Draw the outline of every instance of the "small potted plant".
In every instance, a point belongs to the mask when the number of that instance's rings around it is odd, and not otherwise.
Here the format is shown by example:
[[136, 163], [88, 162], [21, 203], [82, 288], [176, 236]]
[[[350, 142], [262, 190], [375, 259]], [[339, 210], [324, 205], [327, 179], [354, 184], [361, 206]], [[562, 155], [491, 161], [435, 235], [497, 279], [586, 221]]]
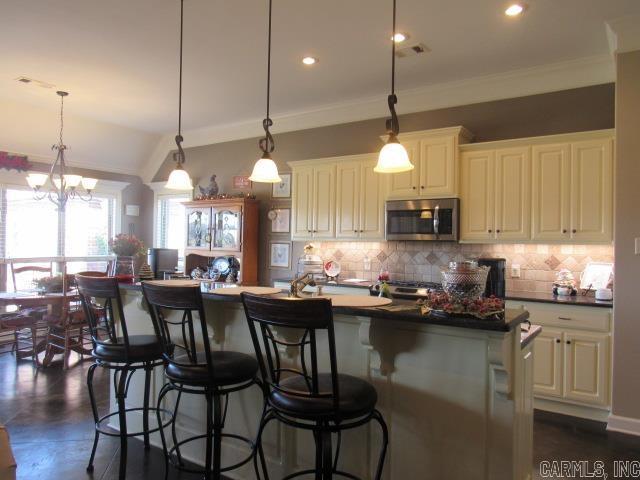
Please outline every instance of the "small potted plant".
[[126, 283], [133, 283], [135, 276], [135, 261], [137, 256], [144, 254], [145, 250], [144, 243], [133, 235], [119, 234], [109, 241], [109, 245], [110, 251], [116, 255], [116, 259], [112, 262], [109, 275], [117, 278], [119, 282]]

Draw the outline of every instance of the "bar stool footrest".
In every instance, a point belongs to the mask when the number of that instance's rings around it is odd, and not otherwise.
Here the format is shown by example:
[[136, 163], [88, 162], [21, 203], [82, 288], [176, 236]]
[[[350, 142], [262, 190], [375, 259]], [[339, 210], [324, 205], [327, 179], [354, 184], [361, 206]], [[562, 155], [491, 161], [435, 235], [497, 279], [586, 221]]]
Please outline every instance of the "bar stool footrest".
[[[143, 431], [128, 433], [127, 432], [126, 437], [142, 436], [146, 433], [149, 434], [157, 432], [162, 428], [163, 429], [171, 424], [173, 420], [173, 414], [168, 410], [162, 408], [158, 409], [154, 407], [149, 407], [148, 410], [150, 418], [157, 422], [156, 412], [159, 411], [169, 417], [166, 423], [149, 430], [147, 432]], [[96, 431], [107, 436], [120, 437], [120, 432], [115, 432], [107, 429], [106, 425], [102, 425], [104, 421], [114, 416], [118, 416], [120, 412], [116, 411], [100, 417], [95, 426]], [[144, 411], [144, 407], [134, 407], [125, 409], [125, 414], [127, 413], [139, 411]]]
[[[300, 471], [292, 473], [282, 478], [282, 480], [289, 480], [300, 476], [307, 475], [316, 475], [316, 469], [308, 469], [306, 470]], [[354, 480], [362, 480], [361, 478], [347, 472], [339, 470], [332, 470], [332, 474], [335, 475]]]

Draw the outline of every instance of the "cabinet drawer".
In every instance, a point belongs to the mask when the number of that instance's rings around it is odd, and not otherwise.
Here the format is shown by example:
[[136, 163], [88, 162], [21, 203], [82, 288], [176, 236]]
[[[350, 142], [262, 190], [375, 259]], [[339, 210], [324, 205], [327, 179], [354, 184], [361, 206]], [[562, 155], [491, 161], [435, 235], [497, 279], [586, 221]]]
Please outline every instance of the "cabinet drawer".
[[510, 308], [525, 308], [530, 314], [529, 320], [535, 324], [564, 329], [576, 329], [606, 332], [610, 332], [611, 328], [611, 310], [606, 308], [596, 307], [550, 304], [532, 302], [514, 301], [508, 301], [506, 305]]

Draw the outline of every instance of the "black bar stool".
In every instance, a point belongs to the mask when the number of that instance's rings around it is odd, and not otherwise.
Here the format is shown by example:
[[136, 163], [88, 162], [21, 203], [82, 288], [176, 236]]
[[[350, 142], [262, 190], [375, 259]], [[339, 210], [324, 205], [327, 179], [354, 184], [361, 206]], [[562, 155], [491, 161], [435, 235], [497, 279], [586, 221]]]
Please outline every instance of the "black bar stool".
[[[289, 479], [303, 475], [314, 474], [316, 479], [330, 479], [334, 475], [357, 479], [355, 475], [338, 469], [342, 431], [363, 425], [374, 419], [382, 429], [383, 441], [375, 475], [376, 480], [381, 478], [388, 441], [388, 432], [386, 424], [380, 412], [376, 409], [377, 395], [375, 388], [369, 383], [357, 377], [338, 373], [332, 308], [330, 299], [283, 299], [264, 297], [242, 293], [242, 298], [254, 346], [264, 380], [268, 402], [257, 436], [258, 451], [264, 476], [269, 479], [261, 444], [261, 435], [268, 422], [276, 419], [294, 427], [313, 431], [316, 447], [315, 468], [289, 474], [284, 479]], [[328, 337], [328, 357], [331, 372], [321, 374], [318, 370], [318, 347], [315, 333], [320, 330], [326, 330]], [[300, 348], [300, 369], [282, 367], [278, 345]], [[272, 327], [284, 327], [300, 331], [299, 341], [281, 340], [274, 333]], [[332, 433], [337, 433], [337, 447], [334, 458], [332, 452]], [[262, 344], [265, 350], [263, 357]]]
[[[221, 473], [238, 468], [255, 458], [255, 440], [223, 431], [229, 404], [228, 395], [256, 384], [262, 389], [262, 382], [257, 378], [259, 367], [255, 358], [244, 353], [229, 351], [212, 351], [209, 344], [208, 328], [201, 293], [199, 286], [168, 286], [150, 282], [143, 282], [143, 291], [158, 339], [162, 343], [164, 350], [166, 384], [161, 389], [158, 398], [158, 413], [165, 394], [173, 390], [178, 392], [171, 422], [173, 445], [168, 451], [164, 431], [160, 430], [165, 456], [165, 479], [168, 473], [169, 461], [177, 469], [192, 473], [204, 474], [206, 479], [221, 479]], [[205, 395], [207, 407], [206, 433], [178, 441], [175, 425], [182, 393]], [[233, 438], [247, 444], [251, 453], [240, 462], [229, 466], [221, 466], [222, 437]], [[187, 443], [206, 438], [205, 469], [188, 468], [182, 461], [180, 447]], [[181, 320], [170, 320], [165, 316], [166, 310], [182, 311]], [[180, 332], [182, 344], [172, 340], [170, 328], [171, 324]], [[198, 332], [201, 336], [204, 341], [198, 341]], [[199, 320], [193, 320], [196, 312]]]
[[[88, 371], [87, 382], [95, 425], [95, 437], [87, 471], [91, 472], [100, 434], [120, 437], [121, 446], [119, 472], [119, 479], [126, 479], [127, 447], [127, 438], [132, 437], [143, 436], [145, 449], [149, 450], [149, 434], [161, 430], [159, 426], [149, 429], [149, 414], [157, 409], [149, 407], [150, 387], [150, 378], [154, 367], [163, 365], [162, 348], [155, 335], [129, 335], [128, 332], [117, 280], [112, 277], [103, 277], [76, 275], [78, 291], [89, 326], [93, 345], [92, 355], [95, 361]], [[93, 388], [93, 376], [97, 366], [113, 371], [113, 380], [118, 407], [118, 411], [99, 416]], [[145, 373], [144, 398], [142, 408], [126, 408], [125, 403], [129, 385], [133, 373], [142, 368]], [[141, 412], [143, 416], [143, 431], [130, 433], [127, 429], [127, 412]], [[106, 429], [105, 421], [117, 415], [119, 419], [120, 431], [116, 433]], [[118, 321], [122, 334], [116, 333]], [[171, 412], [165, 411], [167, 415], [171, 416]]]

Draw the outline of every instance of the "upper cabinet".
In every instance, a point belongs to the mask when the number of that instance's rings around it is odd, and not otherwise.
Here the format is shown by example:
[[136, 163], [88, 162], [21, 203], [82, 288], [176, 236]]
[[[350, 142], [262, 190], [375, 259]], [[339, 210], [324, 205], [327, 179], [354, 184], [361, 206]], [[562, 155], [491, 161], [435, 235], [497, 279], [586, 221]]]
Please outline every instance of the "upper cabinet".
[[292, 178], [293, 182], [292, 195], [292, 221], [291, 230], [293, 239], [330, 239], [335, 237], [335, 163], [298, 166], [292, 168]]
[[462, 146], [461, 163], [461, 242], [543, 242], [608, 243], [612, 241], [613, 190], [613, 132], [607, 130]]
[[404, 145], [415, 168], [411, 171], [388, 175], [388, 197], [401, 199], [424, 198], [436, 198], [457, 197], [459, 192], [458, 146], [469, 142], [472, 138], [472, 134], [463, 127], [454, 127], [441, 129], [405, 133], [399, 135], [400, 142]]

